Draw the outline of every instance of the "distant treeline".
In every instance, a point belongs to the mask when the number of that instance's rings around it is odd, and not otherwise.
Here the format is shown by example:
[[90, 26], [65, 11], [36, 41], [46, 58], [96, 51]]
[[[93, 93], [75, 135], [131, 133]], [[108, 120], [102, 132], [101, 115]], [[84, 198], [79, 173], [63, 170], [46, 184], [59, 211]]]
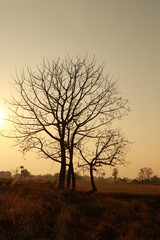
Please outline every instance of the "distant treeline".
[[[56, 181], [57, 180], [58, 182], [59, 177], [59, 173], [52, 174], [36, 175], [31, 174], [27, 169], [22, 169], [24, 170], [20, 172], [22, 173], [7, 171], [0, 171], [0, 178], [20, 178], [43, 179]], [[138, 179], [140, 178], [133, 179], [125, 178], [127, 177], [122, 178], [118, 177], [115, 182], [124, 183], [128, 183], [141, 184], [139, 183], [147, 184], [151, 184], [160, 185], [160, 179], [158, 176], [154, 176], [148, 179]], [[112, 177], [106, 177], [98, 176], [100, 177], [95, 177], [95, 181], [99, 182], [114, 183], [115, 181], [115, 179]], [[80, 175], [77, 173], [75, 173], [75, 176], [77, 180], [82, 181], [90, 182], [90, 177], [87, 175]]]

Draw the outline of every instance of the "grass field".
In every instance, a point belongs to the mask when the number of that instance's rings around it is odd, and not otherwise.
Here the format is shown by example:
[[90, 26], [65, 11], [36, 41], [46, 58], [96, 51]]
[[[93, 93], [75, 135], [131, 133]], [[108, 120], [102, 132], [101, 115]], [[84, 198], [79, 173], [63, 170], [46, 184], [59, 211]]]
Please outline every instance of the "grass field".
[[[98, 192], [104, 193], [117, 194], [121, 194], [146, 195], [160, 195], [160, 186], [154, 185], [139, 184], [121, 183], [110, 183], [96, 182], [96, 185], [98, 189]], [[77, 181], [77, 186], [78, 190], [83, 191], [88, 191], [91, 187], [89, 182], [86, 182], [84, 185], [83, 182], [79, 181], [78, 183]]]
[[0, 240], [19, 240], [23, 239], [30, 240], [46, 239], [65, 240], [115, 240], [156, 240], [160, 239], [160, 186], [142, 185], [138, 185], [123, 183], [96, 183], [99, 191], [93, 194], [88, 194], [87, 191], [90, 190], [90, 184], [86, 182], [77, 182], [77, 192], [59, 191], [54, 187], [52, 182], [39, 180], [20, 180], [13, 186], [11, 186], [11, 180], [4, 179], [0, 181]]

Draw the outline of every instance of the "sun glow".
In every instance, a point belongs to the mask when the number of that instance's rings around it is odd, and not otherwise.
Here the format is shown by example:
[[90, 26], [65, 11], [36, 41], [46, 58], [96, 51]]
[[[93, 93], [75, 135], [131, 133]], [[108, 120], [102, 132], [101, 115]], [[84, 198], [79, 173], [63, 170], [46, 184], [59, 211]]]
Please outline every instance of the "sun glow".
[[5, 124], [5, 120], [7, 115], [1, 108], [0, 111], [0, 127], [4, 125]]

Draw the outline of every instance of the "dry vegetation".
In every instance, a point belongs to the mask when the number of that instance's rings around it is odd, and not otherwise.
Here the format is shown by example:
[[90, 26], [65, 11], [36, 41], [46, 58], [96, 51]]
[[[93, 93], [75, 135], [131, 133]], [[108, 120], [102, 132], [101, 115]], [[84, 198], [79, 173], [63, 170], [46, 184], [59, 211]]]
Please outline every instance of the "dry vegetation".
[[65, 240], [79, 240], [83, 239], [92, 240], [113, 240], [111, 239], [120, 240], [156, 240], [160, 239], [160, 186], [139, 185], [116, 183], [118, 184], [97, 183], [99, 192], [92, 194], [86, 193], [90, 188], [90, 183], [78, 182], [77, 192], [59, 191], [53, 186], [53, 182], [49, 181], [33, 180], [18, 180], [14, 186], [11, 185], [11, 180], [4, 179], [0, 181], [0, 239], [4, 240], [25, 239], [38, 240], [42, 239]]

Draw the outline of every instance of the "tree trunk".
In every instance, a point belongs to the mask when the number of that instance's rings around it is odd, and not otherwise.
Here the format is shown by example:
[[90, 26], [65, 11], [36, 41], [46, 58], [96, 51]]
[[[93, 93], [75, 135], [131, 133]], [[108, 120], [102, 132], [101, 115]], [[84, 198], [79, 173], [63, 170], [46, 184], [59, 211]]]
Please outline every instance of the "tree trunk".
[[60, 189], [64, 189], [65, 185], [65, 179], [66, 165], [65, 164], [61, 164], [61, 167], [59, 177], [59, 181], [58, 188]]
[[72, 178], [72, 191], [75, 191], [76, 189], [76, 183], [74, 171], [72, 158], [71, 156], [69, 167], [67, 179], [67, 189], [70, 189], [71, 181], [71, 176]]
[[66, 167], [66, 162], [65, 151], [65, 147], [62, 141], [61, 146], [61, 167], [60, 171], [59, 180], [58, 188], [60, 189], [64, 189], [65, 185], [65, 181]]
[[74, 171], [73, 164], [73, 153], [74, 143], [73, 145], [74, 141], [74, 135], [72, 138], [71, 146], [69, 150], [70, 156], [69, 170], [68, 172], [67, 187], [69, 189], [70, 189], [71, 181], [71, 176], [72, 178], [72, 191], [75, 191], [76, 189], [76, 183]]
[[69, 191], [70, 187], [70, 182], [71, 172], [70, 163], [69, 166], [68, 170], [67, 183], [67, 188]]
[[93, 173], [93, 166], [94, 165], [90, 164], [90, 172], [91, 182], [92, 188], [91, 192], [93, 192], [97, 191], [97, 189], [95, 185]]
[[72, 191], [76, 191], [76, 181], [74, 172], [73, 163], [72, 164], [72, 168], [71, 166], [72, 172], [71, 170], [72, 178]]

